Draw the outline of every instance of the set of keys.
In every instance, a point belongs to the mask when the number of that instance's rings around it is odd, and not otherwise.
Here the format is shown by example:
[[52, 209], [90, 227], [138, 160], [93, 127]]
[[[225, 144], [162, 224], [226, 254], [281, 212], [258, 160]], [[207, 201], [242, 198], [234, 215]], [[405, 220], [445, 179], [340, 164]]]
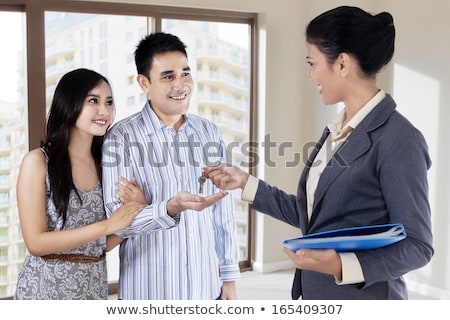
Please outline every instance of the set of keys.
[[207, 179], [206, 178], [203, 174], [198, 178], [199, 186], [199, 194], [203, 194], [203, 186], [205, 183]]

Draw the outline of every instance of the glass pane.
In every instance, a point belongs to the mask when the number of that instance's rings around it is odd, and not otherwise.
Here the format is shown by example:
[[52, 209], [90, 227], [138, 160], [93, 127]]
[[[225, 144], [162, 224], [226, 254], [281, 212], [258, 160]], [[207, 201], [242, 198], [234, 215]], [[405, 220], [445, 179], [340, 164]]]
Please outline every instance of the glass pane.
[[25, 74], [26, 70], [25, 63], [25, 42], [24, 29], [25, 17], [23, 13], [17, 12], [0, 12], [0, 43], [8, 45], [2, 45], [0, 64], [0, 182], [0, 298], [12, 295], [15, 289], [18, 271], [21, 268], [24, 256], [19, 256], [15, 254], [23, 245], [19, 224], [15, 195], [15, 186], [22, 156], [28, 151], [28, 133], [27, 116], [28, 108], [27, 103]]
[[[91, 68], [103, 74], [111, 81], [117, 110], [116, 121], [140, 110], [145, 102], [145, 95], [141, 94], [135, 79], [136, 75], [134, 60], [134, 52], [136, 44], [149, 31], [149, 20], [144, 17], [138, 17], [57, 12], [45, 12], [47, 108], [50, 104], [55, 87], [62, 75], [72, 69], [80, 67]], [[244, 24], [218, 23], [175, 20], [163, 20], [163, 30], [179, 35], [188, 46], [190, 61], [197, 61], [192, 67], [199, 89], [192, 100], [192, 111], [212, 120], [219, 125], [225, 140], [230, 147], [229, 152], [233, 157], [233, 163], [248, 163], [248, 157], [243, 157], [240, 148], [249, 138], [249, 94], [250, 90], [249, 77], [250, 71], [248, 42], [249, 26]], [[247, 237], [248, 233], [248, 206], [240, 201], [240, 195], [236, 193], [235, 198], [238, 221], [238, 229], [241, 246], [241, 258], [246, 259], [248, 255]], [[119, 276], [114, 262], [107, 261], [115, 265], [109, 268], [109, 278], [112, 282]], [[191, 34], [188, 30], [183, 30], [183, 23], [188, 23], [192, 30], [201, 30]], [[232, 39], [237, 34], [241, 35], [240, 40]], [[172, 28], [167, 30], [167, 23], [171, 24]]]
[[[143, 17], [56, 12], [45, 12], [46, 77], [47, 97], [47, 108], [50, 105], [54, 90], [61, 76], [70, 70], [81, 67], [95, 70], [108, 78], [112, 84], [116, 110], [116, 121], [141, 109], [143, 104], [139, 103], [140, 91], [136, 89], [137, 84], [134, 80], [135, 75], [134, 52], [136, 44], [148, 31], [148, 19]], [[134, 81], [129, 81], [130, 76]], [[136, 101], [134, 104], [129, 101]]]
[[[143, 17], [56, 12], [45, 12], [45, 19], [46, 81], [47, 110], [50, 105], [56, 85], [62, 76], [70, 70], [81, 67], [94, 70], [107, 77], [111, 83], [116, 107], [116, 121], [140, 110], [142, 106], [140, 99], [140, 92], [134, 79], [136, 74], [134, 59], [134, 53], [135, 47], [139, 40], [148, 33], [148, 19]], [[108, 281], [117, 281], [119, 273], [119, 263], [117, 252], [108, 255]], [[118, 250], [117, 246], [114, 251]]]
[[[240, 151], [247, 147], [250, 140], [249, 132], [250, 118], [250, 52], [249, 48], [250, 38], [250, 26], [246, 24], [183, 20], [162, 19], [162, 31], [177, 35], [186, 44], [192, 73], [197, 85], [191, 103], [190, 111], [213, 121], [220, 129], [226, 144], [230, 159], [234, 165], [247, 164], [243, 169], [248, 170], [249, 158]], [[240, 199], [240, 191], [233, 191], [237, 219], [241, 261], [248, 258], [248, 218], [249, 214], [248, 205]]]

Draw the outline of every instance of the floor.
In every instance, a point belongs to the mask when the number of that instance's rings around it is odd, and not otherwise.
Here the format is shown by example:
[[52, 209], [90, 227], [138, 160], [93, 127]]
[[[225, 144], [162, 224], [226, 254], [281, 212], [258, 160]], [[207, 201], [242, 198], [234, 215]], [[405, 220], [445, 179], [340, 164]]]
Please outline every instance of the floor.
[[[265, 274], [252, 271], [243, 271], [240, 280], [236, 282], [237, 292], [238, 299], [243, 300], [291, 300], [290, 295], [290, 291], [293, 275], [293, 270], [284, 270]], [[110, 295], [108, 299], [112, 300], [117, 299], [117, 295]]]
[[[285, 270], [264, 274], [252, 271], [248, 271], [242, 272], [242, 279], [237, 282], [237, 291], [238, 299], [243, 300], [291, 300], [290, 293], [293, 277], [294, 270], [290, 269], [289, 270]], [[426, 300], [432, 299], [414, 292], [409, 292], [409, 300]]]
[[238, 299], [243, 300], [291, 300], [290, 293], [294, 271], [289, 269], [265, 274], [253, 271], [246, 271], [242, 272], [240, 280], [236, 282]]
[[[254, 271], [246, 271], [242, 272], [242, 278], [236, 282], [237, 290], [237, 295], [239, 300], [291, 300], [290, 292], [294, 271], [291, 269], [262, 274]], [[409, 300], [424, 300], [429, 298], [420, 295], [412, 292], [409, 292]], [[109, 299], [117, 299], [117, 295], [112, 295]]]

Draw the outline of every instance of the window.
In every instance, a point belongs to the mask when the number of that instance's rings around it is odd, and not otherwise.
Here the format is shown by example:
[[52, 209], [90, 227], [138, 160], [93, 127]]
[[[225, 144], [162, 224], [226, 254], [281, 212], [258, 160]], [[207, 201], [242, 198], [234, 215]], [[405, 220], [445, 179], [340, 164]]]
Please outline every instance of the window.
[[5, 244], [8, 242], [8, 228], [6, 227], [1, 227], [0, 230], [0, 245]]
[[14, 270], [21, 266], [24, 255], [18, 261], [11, 255], [17, 238], [21, 239], [21, 235], [17, 232], [19, 224], [15, 202], [15, 183], [22, 156], [28, 151], [27, 130], [27, 118], [28, 112], [26, 102], [26, 84], [24, 70], [25, 53], [24, 40], [24, 14], [20, 12], [8, 12], [0, 11], [0, 42], [7, 45], [2, 47], [2, 59], [0, 59], [0, 88], [0, 144], [0, 273], [0, 298], [6, 295], [11, 295], [15, 285]]
[[9, 217], [8, 210], [2, 209], [4, 210], [0, 210], [0, 225], [6, 225], [8, 223], [9, 219]]
[[[140, 110], [146, 101], [137, 84], [133, 52], [138, 41], [149, 32], [162, 30], [176, 34], [187, 44], [190, 64], [196, 83], [201, 90], [194, 90], [190, 112], [197, 113], [215, 122], [221, 130], [226, 143], [240, 143], [251, 140], [252, 98], [252, 51], [254, 47], [252, 37], [255, 18], [253, 14], [168, 7], [161, 14], [161, 8], [148, 5], [119, 4], [99, 5], [94, 2], [80, 4], [75, 1], [56, 2], [43, 0], [36, 6], [34, 0], [18, 0], [14, 12], [0, 12], [0, 41], [11, 43], [2, 52], [1, 67], [6, 79], [0, 79], [9, 89], [0, 91], [0, 109], [15, 111], [0, 114], [0, 206], [0, 274], [0, 298], [13, 295], [16, 279], [27, 250], [22, 242], [15, 198], [15, 183], [21, 160], [25, 153], [38, 146], [44, 133], [43, 121], [28, 121], [28, 119], [45, 119], [57, 83], [63, 74], [77, 67], [91, 68], [103, 74], [112, 82], [117, 109], [116, 121]], [[236, 193], [235, 200], [242, 267], [250, 267], [250, 217], [248, 205], [240, 201], [240, 196]], [[27, 59], [27, 51], [24, 45], [25, 20], [33, 15], [29, 45], [33, 59]], [[45, 104], [46, 108], [27, 109], [28, 99], [37, 106]], [[249, 159], [235, 158], [232, 152], [233, 162], [248, 163]], [[119, 275], [111, 274], [108, 279], [113, 282]], [[11, 97], [2, 97], [3, 93], [16, 93]], [[12, 40], [10, 30], [18, 30]], [[29, 11], [18, 12], [24, 8]], [[123, 15], [125, 6], [127, 15]], [[46, 79], [44, 83], [38, 79]], [[25, 65], [27, 60], [31, 65]]]
[[10, 197], [9, 196], [9, 192], [0, 192], [0, 206], [3, 205], [9, 205], [9, 201]]
[[0, 174], [0, 187], [9, 187], [10, 185], [10, 175], [8, 174]]
[[[250, 121], [250, 56], [249, 43], [250, 25], [242, 23], [229, 23], [187, 20], [162, 19], [162, 31], [174, 34], [180, 37], [187, 45], [188, 55], [193, 76], [199, 88], [196, 103], [192, 104], [191, 111], [200, 115], [216, 123], [221, 131], [225, 142], [228, 146], [235, 141], [244, 140], [249, 141], [250, 137], [249, 125]], [[239, 191], [233, 193], [240, 243], [240, 255], [242, 259], [247, 257], [248, 245], [247, 241], [248, 227], [248, 206], [243, 204]], [[213, 103], [208, 93], [203, 90], [204, 87], [213, 87], [216, 95]], [[235, 157], [228, 161], [238, 164], [239, 163]], [[217, 106], [220, 112], [216, 118], [215, 114]], [[241, 100], [247, 103], [237, 103]], [[241, 121], [233, 120], [237, 118]]]
[[133, 75], [131, 75], [127, 77], [127, 85], [134, 85], [135, 83], [135, 76]]
[[131, 96], [127, 98], [127, 107], [133, 107], [135, 104], [135, 97], [133, 96]]

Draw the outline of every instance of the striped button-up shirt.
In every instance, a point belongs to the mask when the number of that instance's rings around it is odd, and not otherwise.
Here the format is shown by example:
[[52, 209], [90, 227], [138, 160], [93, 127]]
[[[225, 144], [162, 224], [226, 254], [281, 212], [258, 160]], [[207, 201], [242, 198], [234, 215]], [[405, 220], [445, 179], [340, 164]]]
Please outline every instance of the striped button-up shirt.
[[[219, 296], [222, 281], [233, 281], [240, 278], [238, 249], [233, 201], [230, 194], [214, 205], [200, 212], [187, 209], [174, 217], [168, 216], [166, 208], [167, 201], [181, 191], [199, 193], [199, 178], [205, 165], [215, 165], [226, 161], [226, 147], [216, 125], [209, 121], [191, 114], [185, 115], [185, 121], [178, 132], [162, 123], [147, 103], [141, 111], [115, 124], [106, 135], [103, 148], [103, 185], [105, 205], [108, 217], [122, 204], [115, 193], [114, 183], [122, 176], [130, 180], [134, 177], [144, 191], [148, 204], [129, 227], [118, 234], [126, 239], [120, 247], [119, 299], [172, 299], [214, 299]], [[207, 195], [218, 192], [209, 180], [205, 182], [202, 194]]]

